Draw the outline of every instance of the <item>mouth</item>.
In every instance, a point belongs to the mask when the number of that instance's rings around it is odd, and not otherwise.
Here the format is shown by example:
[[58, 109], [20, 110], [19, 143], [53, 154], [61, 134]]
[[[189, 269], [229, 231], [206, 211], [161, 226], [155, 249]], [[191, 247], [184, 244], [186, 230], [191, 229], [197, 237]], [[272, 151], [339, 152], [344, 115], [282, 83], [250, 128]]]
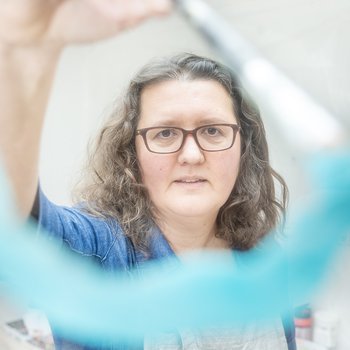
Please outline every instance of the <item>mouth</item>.
[[176, 180], [175, 179], [175, 183], [186, 184], [192, 184], [203, 183], [207, 181], [207, 180], [200, 178], [185, 178]]

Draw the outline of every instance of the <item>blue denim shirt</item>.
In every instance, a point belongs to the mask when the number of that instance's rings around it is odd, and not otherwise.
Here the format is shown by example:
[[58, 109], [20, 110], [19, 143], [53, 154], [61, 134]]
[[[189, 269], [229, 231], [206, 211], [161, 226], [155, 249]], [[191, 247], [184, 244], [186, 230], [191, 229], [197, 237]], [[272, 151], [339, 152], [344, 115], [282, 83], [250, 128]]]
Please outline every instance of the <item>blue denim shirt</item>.
[[[110, 272], [123, 270], [129, 272], [134, 269], [140, 270], [145, 261], [173, 256], [174, 253], [164, 236], [159, 230], [155, 230], [149, 242], [149, 256], [147, 257], [142, 253], [136, 250], [130, 239], [125, 236], [119, 224], [115, 221], [93, 217], [84, 211], [77, 208], [58, 206], [49, 201], [43, 193], [39, 190], [38, 201], [38, 216], [39, 226], [45, 228], [48, 235], [57, 239], [64, 244], [71, 250], [84, 257], [95, 260], [103, 269]], [[57, 336], [54, 329], [52, 329], [55, 342], [56, 350], [122, 350], [143, 349], [143, 343], [133, 345], [133, 347], [125, 344], [101, 344], [98, 346], [90, 347], [82, 344], [78, 345], [65, 339], [64, 335]], [[295, 350], [295, 337], [294, 326], [292, 323], [284, 324], [288, 350]]]

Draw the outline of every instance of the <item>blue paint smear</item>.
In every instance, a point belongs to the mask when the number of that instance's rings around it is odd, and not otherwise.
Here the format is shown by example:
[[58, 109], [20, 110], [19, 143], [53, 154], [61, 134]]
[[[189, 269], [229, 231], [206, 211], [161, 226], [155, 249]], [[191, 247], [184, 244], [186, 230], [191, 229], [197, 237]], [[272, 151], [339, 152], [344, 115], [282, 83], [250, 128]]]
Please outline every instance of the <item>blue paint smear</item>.
[[[134, 340], [142, 337], [144, 333], [153, 333], [176, 328], [194, 329], [217, 326], [234, 326], [245, 322], [277, 316], [293, 303], [311, 298], [322, 284], [342, 242], [350, 231], [350, 153], [345, 149], [343, 152], [318, 154], [308, 158], [304, 164], [313, 186], [313, 202], [291, 221], [291, 233], [283, 251], [277, 248], [271, 234], [259, 247], [248, 252], [234, 254], [237, 264], [233, 263], [231, 254], [211, 251], [189, 254], [179, 264], [177, 259], [150, 263], [142, 279], [121, 273], [111, 276], [92, 265], [82, 261], [68, 252], [57, 249], [54, 243], [38, 237], [34, 224], [21, 224], [15, 213], [11, 194], [3, 172], [0, 173], [0, 278], [10, 295], [44, 311], [57, 331], [61, 331], [73, 340], [93, 343], [101, 341]], [[285, 291], [289, 288], [289, 296]]]

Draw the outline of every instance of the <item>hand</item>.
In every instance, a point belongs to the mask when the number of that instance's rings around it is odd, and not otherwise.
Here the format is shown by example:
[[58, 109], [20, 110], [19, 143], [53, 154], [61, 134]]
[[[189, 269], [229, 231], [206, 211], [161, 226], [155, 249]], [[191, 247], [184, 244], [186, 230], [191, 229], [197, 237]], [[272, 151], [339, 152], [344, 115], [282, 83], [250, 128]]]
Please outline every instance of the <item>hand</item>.
[[25, 216], [29, 213], [36, 192], [40, 138], [47, 103], [58, 60], [64, 47], [70, 44], [87, 43], [113, 36], [120, 31], [135, 25], [148, 17], [165, 14], [170, 11], [171, 0], [0, 0], [0, 154], [13, 187], [17, 205], [21, 213]]
[[17, 46], [46, 45], [63, 46], [76, 43], [90, 42], [109, 37], [124, 29], [135, 25], [147, 18], [168, 13], [171, 7], [171, 0], [0, 0], [0, 43]]

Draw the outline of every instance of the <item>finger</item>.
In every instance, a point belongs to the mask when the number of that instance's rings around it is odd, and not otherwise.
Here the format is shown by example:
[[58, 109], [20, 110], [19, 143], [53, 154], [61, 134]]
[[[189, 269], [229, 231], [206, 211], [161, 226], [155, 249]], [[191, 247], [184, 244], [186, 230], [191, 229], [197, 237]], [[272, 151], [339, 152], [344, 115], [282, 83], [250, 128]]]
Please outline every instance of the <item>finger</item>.
[[172, 2], [169, 0], [71, 0], [67, 1], [61, 1], [53, 19], [47, 37], [53, 42], [60, 42], [64, 45], [86, 42], [92, 42], [110, 37], [125, 29], [132, 27], [148, 17], [166, 14], [169, 10], [166, 4]]
[[102, 14], [106, 17], [119, 22], [132, 23], [142, 20], [148, 17], [167, 14], [171, 11], [172, 5], [172, 1], [168, 0], [87, 0]]
[[151, 5], [151, 8], [154, 13], [154, 14], [158, 15], [169, 14], [173, 7], [173, 1], [165, 0], [152, 0], [145, 2], [149, 5]]
[[169, 1], [163, 1], [156, 0], [158, 1], [150, 0], [146, 1], [140, 0], [132, 0], [128, 2], [128, 6], [124, 10], [123, 17], [119, 21], [123, 23], [123, 28], [134, 26], [152, 16], [159, 16], [167, 14], [171, 10], [166, 6]]

